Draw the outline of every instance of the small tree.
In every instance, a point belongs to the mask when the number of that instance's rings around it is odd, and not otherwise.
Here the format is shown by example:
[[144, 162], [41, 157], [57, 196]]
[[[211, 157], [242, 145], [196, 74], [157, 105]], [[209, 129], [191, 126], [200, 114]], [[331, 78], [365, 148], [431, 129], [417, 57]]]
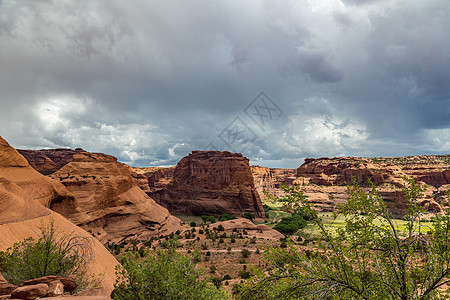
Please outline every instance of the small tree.
[[450, 212], [448, 208], [442, 216], [437, 217], [433, 228], [425, 235], [420, 220], [424, 210], [417, 204], [424, 190], [413, 179], [408, 179], [403, 191], [407, 205], [407, 223], [404, 232], [392, 218], [384, 202], [372, 184], [370, 190], [366, 191], [354, 181], [352, 186], [348, 187], [349, 198], [346, 204], [339, 206], [336, 216], [340, 213], [345, 219], [345, 227], [337, 229], [325, 226], [322, 220], [312, 208], [305, 196], [296, 189], [287, 190], [291, 207], [296, 208], [303, 206], [306, 212], [311, 215], [321, 234], [317, 252], [308, 251], [304, 254], [299, 253], [292, 245], [286, 248], [273, 248], [266, 252], [266, 261], [273, 267], [268, 276], [260, 270], [246, 285], [241, 295], [242, 299], [421, 299], [441, 299], [450, 293], [443, 287], [450, 282]]
[[122, 300], [173, 299], [228, 299], [227, 294], [204, 280], [200, 279], [203, 273], [196, 268], [191, 258], [178, 253], [173, 248], [163, 251], [158, 251], [156, 256], [150, 255], [142, 260], [137, 260], [131, 253], [127, 253], [123, 258], [121, 262], [123, 267], [118, 267], [117, 272], [118, 276], [115, 285], [114, 299], [118, 300]]
[[245, 212], [243, 216], [244, 218], [248, 219], [253, 222], [253, 221], [255, 217], [255, 215], [253, 213], [249, 212]]
[[92, 243], [91, 238], [81, 236], [71, 233], [58, 233], [52, 220], [48, 225], [40, 227], [41, 235], [37, 240], [31, 237], [15, 244], [4, 252], [0, 252], [0, 268], [4, 277], [8, 282], [18, 285], [25, 281], [36, 278], [52, 275], [67, 277], [74, 279], [79, 287], [78, 290], [90, 285], [95, 285], [95, 281], [86, 277], [86, 266], [92, 255]]

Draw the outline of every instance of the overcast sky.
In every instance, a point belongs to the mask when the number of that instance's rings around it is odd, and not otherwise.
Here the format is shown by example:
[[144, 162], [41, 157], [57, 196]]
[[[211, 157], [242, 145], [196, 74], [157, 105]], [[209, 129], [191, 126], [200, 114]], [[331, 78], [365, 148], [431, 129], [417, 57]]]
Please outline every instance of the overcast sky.
[[185, 1], [121, 0], [0, 0], [0, 134], [15, 148], [30, 149], [67, 147], [111, 154], [123, 162], [136, 166], [174, 165], [193, 150], [217, 149], [243, 153], [255, 165], [298, 168], [305, 157], [341, 156], [393, 156], [450, 153], [450, 2], [446, 0], [304, 0], [300, 1], [198, 0]]

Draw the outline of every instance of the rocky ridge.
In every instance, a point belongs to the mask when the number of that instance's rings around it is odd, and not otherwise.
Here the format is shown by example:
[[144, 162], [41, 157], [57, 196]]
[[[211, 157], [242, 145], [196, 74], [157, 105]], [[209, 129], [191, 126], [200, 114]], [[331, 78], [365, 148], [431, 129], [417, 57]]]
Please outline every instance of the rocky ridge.
[[401, 217], [405, 214], [406, 207], [402, 187], [406, 182], [405, 178], [413, 178], [426, 188], [423, 198], [418, 202], [432, 214], [441, 212], [443, 207], [448, 206], [445, 193], [450, 187], [450, 155], [432, 155], [430, 156], [388, 157], [380, 158], [364, 158], [350, 157], [307, 159], [297, 170], [297, 178], [293, 183], [299, 185], [312, 202], [317, 203], [324, 211], [334, 210], [337, 204], [346, 201], [347, 197], [346, 185], [351, 183], [354, 178], [360, 184], [367, 187], [369, 179], [374, 184], [394, 216]]

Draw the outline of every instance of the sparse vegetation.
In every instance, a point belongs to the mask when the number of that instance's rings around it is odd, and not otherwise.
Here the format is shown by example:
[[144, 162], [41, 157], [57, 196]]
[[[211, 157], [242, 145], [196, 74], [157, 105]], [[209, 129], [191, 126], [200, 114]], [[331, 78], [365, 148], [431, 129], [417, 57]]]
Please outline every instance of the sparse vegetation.
[[321, 218], [312, 208], [306, 197], [294, 189], [289, 190], [291, 208], [305, 206], [306, 212], [311, 215], [321, 235], [321, 240], [314, 251], [299, 252], [290, 242], [287, 248], [271, 248], [266, 253], [266, 263], [270, 265], [268, 275], [261, 269], [247, 282], [240, 295], [241, 299], [419, 299], [443, 299], [449, 296], [449, 291], [445, 287], [450, 281], [450, 258], [448, 254], [450, 242], [450, 209], [438, 218], [428, 234], [424, 234], [420, 220], [424, 211], [417, 203], [424, 190], [411, 179], [405, 179], [407, 183], [403, 190], [407, 203], [407, 215], [406, 230], [402, 232], [391, 217], [386, 205], [372, 184], [371, 190], [366, 191], [354, 181], [352, 186], [348, 187], [348, 204], [340, 205], [335, 216], [343, 215], [345, 225], [340, 228], [326, 226]]
[[50, 275], [54, 275], [73, 278], [78, 284], [78, 291], [89, 286], [94, 286], [98, 284], [98, 279], [88, 277], [86, 273], [86, 265], [89, 261], [92, 254], [91, 239], [86, 237], [70, 233], [58, 232], [53, 222], [47, 225], [43, 225], [40, 229], [41, 231], [39, 239], [28, 238], [23, 241], [16, 243], [6, 251], [0, 253], [0, 268], [5, 279], [10, 283], [18, 285], [28, 280]]

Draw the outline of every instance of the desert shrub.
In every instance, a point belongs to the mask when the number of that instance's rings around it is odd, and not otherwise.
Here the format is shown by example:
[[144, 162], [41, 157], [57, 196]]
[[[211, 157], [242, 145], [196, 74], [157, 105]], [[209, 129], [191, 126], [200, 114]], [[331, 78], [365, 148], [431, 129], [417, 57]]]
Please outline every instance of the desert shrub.
[[92, 257], [92, 243], [91, 239], [86, 237], [77, 235], [73, 233], [58, 233], [53, 221], [46, 225], [41, 227], [40, 237], [36, 239], [30, 237], [20, 242], [16, 243], [5, 251], [0, 253], [0, 268], [5, 279], [10, 283], [18, 285], [25, 281], [36, 278], [52, 275], [67, 277], [74, 279], [79, 287], [77, 290], [96, 285], [98, 282], [92, 278], [89, 278], [86, 273], [86, 265]]
[[239, 277], [241, 277], [243, 279], [247, 279], [251, 277], [252, 276], [251, 272], [244, 270], [240, 270], [239, 273]]
[[132, 254], [126, 254], [121, 261], [122, 265], [117, 268], [117, 277], [115, 285], [114, 300], [133, 300], [162, 299], [166, 300], [171, 299], [228, 299], [227, 294], [211, 285], [206, 281], [201, 279], [202, 274], [201, 270], [197, 268], [190, 258], [178, 253], [173, 249], [163, 250], [158, 251], [156, 255], [149, 255], [145, 260], [136, 260]]
[[246, 258], [250, 256], [251, 252], [247, 249], [242, 249], [241, 253], [242, 257]]
[[190, 222], [190, 226], [193, 227], [195, 227], [197, 225], [195, 221], [191, 221], [193, 222]]
[[291, 235], [295, 233], [300, 229], [305, 227], [306, 225], [306, 221], [303, 217], [302, 215], [294, 213], [291, 217], [285, 217], [277, 224], [272, 228], [280, 232], [285, 235]]
[[213, 216], [202, 215], [201, 218], [205, 224], [206, 223], [209, 221], [211, 223], [215, 223], [217, 221], [215, 217]]
[[222, 278], [216, 276], [212, 276], [210, 279], [212, 283], [213, 283], [216, 288], [220, 288], [220, 287], [222, 284]]
[[223, 226], [221, 224], [217, 227], [217, 231], [224, 231], [225, 230]]
[[255, 215], [253, 213], [249, 212], [245, 212], [243, 216], [244, 218], [248, 219], [253, 222], [253, 221], [255, 217]]
[[236, 219], [237, 217], [228, 213], [224, 213], [219, 217], [219, 221], [224, 221]]

